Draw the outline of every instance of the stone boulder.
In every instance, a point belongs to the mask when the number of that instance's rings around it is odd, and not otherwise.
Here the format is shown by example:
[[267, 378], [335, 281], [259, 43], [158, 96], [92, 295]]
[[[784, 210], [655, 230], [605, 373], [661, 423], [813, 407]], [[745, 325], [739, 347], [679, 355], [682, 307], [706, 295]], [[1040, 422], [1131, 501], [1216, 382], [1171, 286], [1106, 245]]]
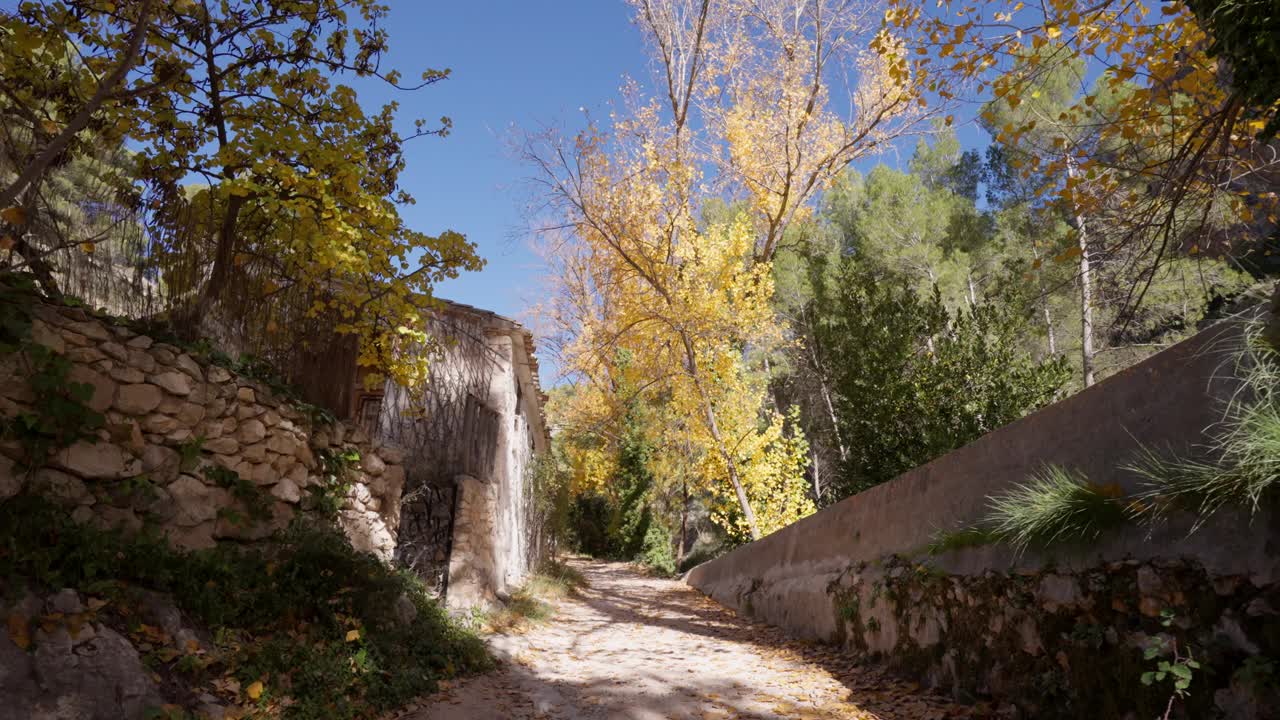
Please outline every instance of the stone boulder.
[[40, 698], [28, 717], [43, 720], [139, 720], [163, 704], [158, 688], [134, 647], [120, 633], [96, 623], [86, 632], [78, 633], [74, 639], [65, 627], [57, 627], [51, 632], [38, 632], [33, 669], [41, 691]]
[[89, 505], [94, 503], [94, 498], [85, 483], [73, 475], [50, 468], [45, 468], [36, 472], [31, 478], [30, 485], [33, 491], [49, 499], [66, 506]]
[[23, 486], [23, 476], [20, 469], [16, 467], [15, 462], [7, 457], [0, 455], [0, 501], [10, 498], [19, 493]]
[[91, 395], [85, 403], [89, 408], [97, 412], [104, 412], [111, 407], [116, 391], [116, 384], [110, 378], [83, 365], [77, 365], [72, 367], [67, 376], [68, 382], [87, 385], [91, 388]]
[[150, 379], [154, 384], [159, 386], [172, 394], [184, 397], [190, 395], [193, 389], [193, 381], [190, 376], [180, 372], [172, 371], [165, 371], [154, 376]]
[[35, 716], [35, 707], [43, 694], [35, 674], [33, 659], [30, 654], [14, 644], [7, 633], [0, 633], [0, 698], [4, 698], [0, 705], [0, 720], [29, 720]]
[[58, 452], [53, 461], [53, 466], [84, 478], [107, 479], [120, 479], [138, 474], [141, 470], [141, 462], [127, 456], [122, 448], [112, 444], [80, 441]]
[[228, 503], [219, 502], [219, 493], [225, 494], [225, 491], [209, 487], [192, 475], [182, 474], [165, 489], [178, 508], [173, 521], [180, 526], [189, 527], [216, 519], [218, 509]]
[[301, 492], [299, 486], [291, 480], [287, 478], [283, 478], [271, 488], [271, 495], [288, 503], [298, 503], [301, 498]]
[[370, 453], [361, 458], [361, 467], [369, 476], [380, 476], [385, 472], [387, 465], [377, 454]]
[[266, 427], [261, 421], [254, 419], [249, 419], [239, 425], [238, 437], [241, 442], [247, 444], [252, 444], [261, 442], [266, 437]]

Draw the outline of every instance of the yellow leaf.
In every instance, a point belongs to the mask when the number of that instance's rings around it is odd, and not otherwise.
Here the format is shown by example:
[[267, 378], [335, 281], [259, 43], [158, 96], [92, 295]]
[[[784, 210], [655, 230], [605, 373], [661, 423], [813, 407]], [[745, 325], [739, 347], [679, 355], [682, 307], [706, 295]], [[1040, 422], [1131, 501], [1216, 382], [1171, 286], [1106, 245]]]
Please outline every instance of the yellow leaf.
[[346, 642], [353, 642], [360, 639], [360, 631], [354, 629], [347, 632], [346, 637]]
[[80, 247], [81, 251], [87, 254], [92, 254], [95, 250], [96, 247], [95, 243], [90, 242], [80, 243]]
[[24, 650], [29, 649], [31, 641], [27, 622], [26, 618], [16, 613], [8, 615], [7, 625], [9, 638], [19, 649]]
[[14, 238], [8, 235], [0, 237], [0, 251], [8, 251], [14, 246], [15, 242]]
[[1045, 26], [1045, 33], [1049, 38], [1054, 39], [1058, 38], [1062, 33], [1060, 27], [1055, 24], [1049, 24]]
[[246, 693], [250, 699], [256, 700], [260, 698], [264, 689], [263, 683], [260, 681], [255, 681], [246, 688]]
[[26, 217], [24, 209], [17, 206], [13, 206], [0, 210], [0, 219], [11, 225], [18, 226], [22, 226], [26, 224]]

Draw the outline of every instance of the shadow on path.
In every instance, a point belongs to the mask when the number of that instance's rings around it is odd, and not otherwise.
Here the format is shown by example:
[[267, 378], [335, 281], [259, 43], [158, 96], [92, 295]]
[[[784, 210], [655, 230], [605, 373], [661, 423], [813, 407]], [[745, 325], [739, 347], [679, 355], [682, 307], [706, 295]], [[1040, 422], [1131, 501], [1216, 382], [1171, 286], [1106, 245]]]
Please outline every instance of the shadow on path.
[[776, 629], [741, 618], [680, 582], [643, 576], [626, 565], [572, 559], [569, 563], [586, 577], [589, 586], [562, 602], [553, 621], [523, 635], [494, 637], [491, 644], [508, 659], [498, 671], [459, 682], [395, 717], [405, 720], [518, 720], [541, 718], [600, 720], [832, 720], [836, 719], [929, 720], [984, 717], [977, 708], [957, 706], [870, 667], [861, 667], [831, 648], [792, 641]]

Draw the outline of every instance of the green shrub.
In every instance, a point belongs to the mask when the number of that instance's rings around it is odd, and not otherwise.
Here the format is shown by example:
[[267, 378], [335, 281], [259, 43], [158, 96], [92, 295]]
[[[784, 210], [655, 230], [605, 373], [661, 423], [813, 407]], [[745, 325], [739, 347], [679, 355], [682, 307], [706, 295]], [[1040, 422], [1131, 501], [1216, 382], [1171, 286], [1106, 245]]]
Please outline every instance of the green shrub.
[[1037, 360], [1025, 350], [1026, 320], [1001, 298], [990, 298], [965, 311], [948, 311], [936, 286], [931, 294], [922, 294], [906, 279], [846, 257], [829, 273], [821, 262], [814, 273], [815, 305], [824, 309], [815, 328], [815, 342], [822, 350], [831, 377], [836, 423], [848, 453], [838, 477], [828, 480], [830, 502], [875, 486], [938, 457], [1055, 400], [1070, 374], [1062, 357]]
[[[357, 552], [337, 529], [298, 523], [263, 546], [224, 545], [192, 552], [174, 551], [156, 534], [123, 535], [73, 523], [64, 511], [37, 497], [19, 496], [0, 505], [0, 526], [8, 529], [0, 544], [0, 574], [9, 586], [29, 580], [49, 588], [74, 587], [86, 592], [101, 592], [104, 587], [134, 585], [170, 593], [180, 610], [228, 640], [224, 647], [234, 649], [226, 668], [246, 685], [266, 677], [265, 697], [289, 695], [294, 701], [283, 717], [310, 720], [367, 717], [434, 690], [440, 679], [489, 667], [491, 662], [480, 639], [456, 626], [413, 576], [388, 567], [371, 555]], [[395, 614], [408, 600], [417, 614], [406, 627]]]
[[575, 531], [576, 546], [579, 551], [595, 557], [638, 562], [648, 565], [665, 574], [674, 573], [674, 559], [671, 555], [670, 534], [654, 516], [654, 493], [655, 479], [649, 467], [653, 450], [634, 418], [628, 415], [627, 430], [619, 443], [617, 471], [608, 494], [578, 495], [570, 510], [570, 521]]
[[656, 574], [666, 577], [674, 575], [676, 571], [675, 559], [673, 551], [673, 542], [670, 531], [664, 526], [659, 523], [651, 523], [648, 528], [644, 537], [642, 548], [636, 559]]
[[17, 372], [26, 379], [35, 400], [33, 408], [10, 417], [0, 417], [0, 438], [16, 440], [22, 448], [24, 469], [31, 470], [39, 467], [50, 452], [92, 437], [105, 423], [105, 416], [86, 405], [94, 393], [91, 385], [69, 380], [73, 365], [64, 355], [33, 341], [33, 307], [38, 300], [31, 277], [0, 272], [0, 358], [7, 361], [12, 357], [17, 363]]

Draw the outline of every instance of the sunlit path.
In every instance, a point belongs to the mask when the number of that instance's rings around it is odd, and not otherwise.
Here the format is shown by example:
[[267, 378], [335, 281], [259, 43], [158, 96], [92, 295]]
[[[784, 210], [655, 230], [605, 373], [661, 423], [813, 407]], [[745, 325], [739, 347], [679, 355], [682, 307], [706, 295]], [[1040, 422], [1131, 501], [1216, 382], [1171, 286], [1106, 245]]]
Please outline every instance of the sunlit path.
[[539, 718], [610, 720], [717, 720], [873, 718], [902, 719], [979, 717], [976, 709], [953, 706], [910, 685], [852, 665], [848, 659], [826, 649], [791, 643], [774, 630], [739, 618], [679, 582], [642, 576], [624, 565], [571, 560], [590, 585], [562, 605], [555, 620], [522, 636], [500, 638], [495, 644], [514, 659], [492, 674], [463, 681], [396, 717], [406, 720], [484, 720]]

